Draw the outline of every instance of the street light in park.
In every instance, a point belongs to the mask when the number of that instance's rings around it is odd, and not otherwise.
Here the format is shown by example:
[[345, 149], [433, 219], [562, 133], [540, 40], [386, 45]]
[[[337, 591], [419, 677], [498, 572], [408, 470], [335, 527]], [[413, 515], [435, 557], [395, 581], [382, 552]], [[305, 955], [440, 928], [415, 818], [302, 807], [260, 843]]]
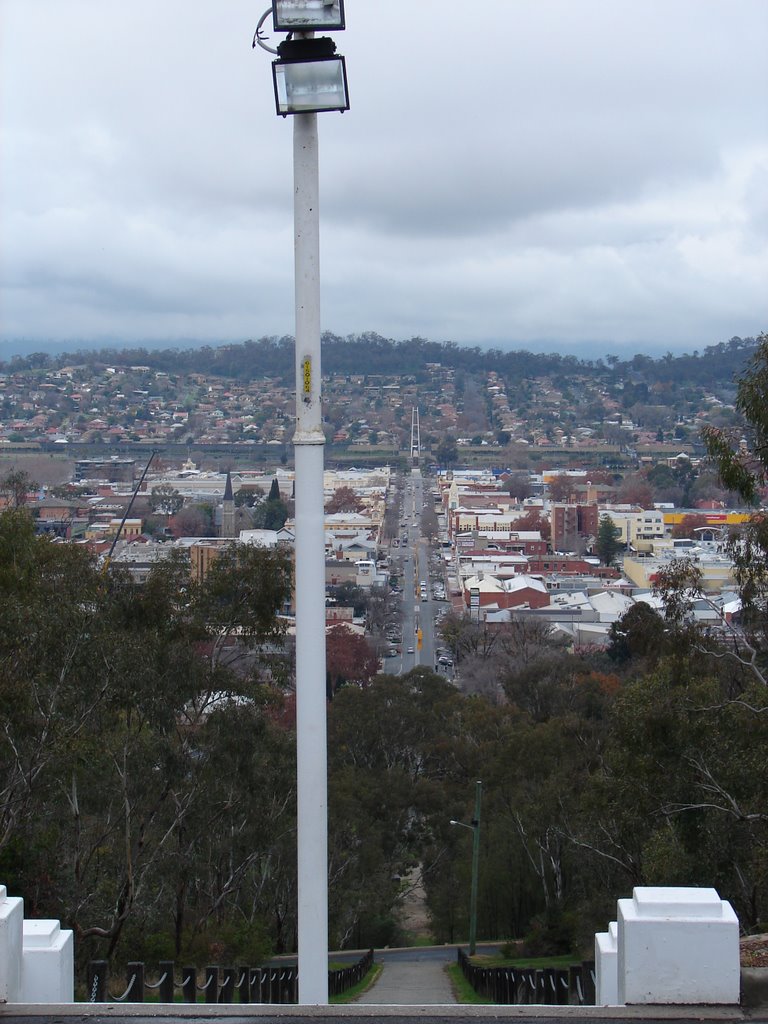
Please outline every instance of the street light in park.
[[[327, 790], [327, 754], [325, 652], [325, 548], [323, 493], [324, 443], [321, 406], [320, 311], [317, 112], [349, 109], [345, 63], [330, 37], [315, 38], [315, 30], [342, 30], [345, 25], [343, 0], [272, 0], [272, 6], [259, 20], [253, 42], [277, 56], [272, 66], [276, 111], [281, 116], [293, 115], [296, 429], [293, 440], [295, 451], [295, 537], [298, 913], [298, 965], [299, 1003], [328, 1004]], [[276, 49], [267, 45], [261, 27], [271, 14], [274, 30], [291, 33]]]
[[475, 808], [474, 817], [470, 824], [451, 819], [450, 822], [451, 826], [459, 826], [469, 829], [473, 832], [472, 871], [471, 880], [470, 911], [469, 956], [474, 955], [476, 951], [478, 881], [479, 865], [480, 818], [481, 810], [482, 783], [479, 779], [476, 783], [475, 798]]

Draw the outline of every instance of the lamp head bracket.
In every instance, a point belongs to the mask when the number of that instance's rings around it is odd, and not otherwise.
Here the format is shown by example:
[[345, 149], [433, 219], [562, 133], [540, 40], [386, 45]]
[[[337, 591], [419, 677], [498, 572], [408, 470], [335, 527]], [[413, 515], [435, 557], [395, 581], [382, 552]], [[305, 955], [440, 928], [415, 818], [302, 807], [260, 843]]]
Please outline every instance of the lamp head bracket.
[[286, 39], [279, 44], [277, 50], [280, 59], [287, 61], [318, 60], [333, 57], [336, 51], [336, 43], [329, 37]]

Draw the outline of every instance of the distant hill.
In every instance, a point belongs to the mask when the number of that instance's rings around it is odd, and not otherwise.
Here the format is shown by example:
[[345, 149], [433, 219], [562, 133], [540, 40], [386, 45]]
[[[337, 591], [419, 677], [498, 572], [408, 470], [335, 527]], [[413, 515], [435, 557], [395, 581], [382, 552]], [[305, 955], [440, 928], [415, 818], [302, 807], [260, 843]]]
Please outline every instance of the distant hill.
[[[438, 364], [468, 373], [495, 371], [508, 378], [551, 377], [554, 381], [572, 379], [574, 375], [640, 377], [646, 383], [673, 381], [715, 388], [729, 385], [744, 367], [756, 344], [755, 339], [737, 337], [691, 354], [675, 355], [669, 353], [659, 358], [637, 354], [625, 360], [613, 356], [595, 360], [582, 360], [572, 355], [546, 354], [462, 346], [449, 342], [436, 342], [417, 337], [398, 341], [367, 333], [343, 338], [327, 332], [323, 336], [323, 369], [326, 374], [409, 375], [419, 379], [426, 371], [427, 364]], [[257, 341], [183, 349], [111, 348], [75, 351], [53, 356], [46, 353], [34, 353], [0, 363], [0, 371], [58, 368], [67, 365], [142, 365], [172, 373], [196, 373], [240, 379], [271, 377], [289, 381], [294, 373], [294, 342], [292, 337], [264, 337]]]

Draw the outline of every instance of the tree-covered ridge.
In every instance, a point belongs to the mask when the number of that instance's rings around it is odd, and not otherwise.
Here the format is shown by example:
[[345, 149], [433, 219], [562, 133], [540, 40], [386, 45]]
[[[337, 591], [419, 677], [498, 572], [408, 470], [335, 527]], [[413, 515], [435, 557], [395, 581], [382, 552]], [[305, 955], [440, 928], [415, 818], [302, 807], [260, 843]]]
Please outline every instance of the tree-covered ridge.
[[[625, 360], [615, 356], [594, 360], [582, 360], [573, 355], [541, 354], [524, 350], [506, 351], [463, 346], [450, 342], [437, 342], [418, 337], [402, 340], [387, 339], [373, 332], [341, 337], [326, 331], [323, 336], [323, 370], [325, 374], [406, 376], [421, 377], [429, 363], [472, 373], [491, 371], [513, 378], [548, 376], [556, 381], [579, 375], [589, 376], [641, 374], [646, 382], [678, 380], [687, 384], [718, 385], [729, 383], [742, 368], [756, 346], [755, 338], [734, 338], [689, 354], [677, 355], [670, 353], [658, 359], [639, 353]], [[245, 380], [271, 376], [290, 383], [294, 372], [294, 340], [289, 335], [201, 348], [152, 350], [143, 347], [118, 349], [78, 350], [54, 357], [42, 352], [0, 363], [0, 372], [56, 368], [72, 364], [96, 367], [112, 365], [140, 365], [171, 373], [193, 373]]]

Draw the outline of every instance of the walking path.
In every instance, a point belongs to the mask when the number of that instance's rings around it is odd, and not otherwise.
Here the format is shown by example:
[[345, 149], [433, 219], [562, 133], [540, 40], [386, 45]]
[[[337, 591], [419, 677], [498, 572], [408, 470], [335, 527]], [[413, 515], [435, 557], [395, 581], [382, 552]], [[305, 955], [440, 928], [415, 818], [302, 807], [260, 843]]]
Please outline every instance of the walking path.
[[385, 963], [377, 981], [355, 1002], [359, 1004], [390, 1005], [444, 1005], [456, 1003], [448, 976], [445, 971], [446, 962], [432, 959], [415, 960]]

